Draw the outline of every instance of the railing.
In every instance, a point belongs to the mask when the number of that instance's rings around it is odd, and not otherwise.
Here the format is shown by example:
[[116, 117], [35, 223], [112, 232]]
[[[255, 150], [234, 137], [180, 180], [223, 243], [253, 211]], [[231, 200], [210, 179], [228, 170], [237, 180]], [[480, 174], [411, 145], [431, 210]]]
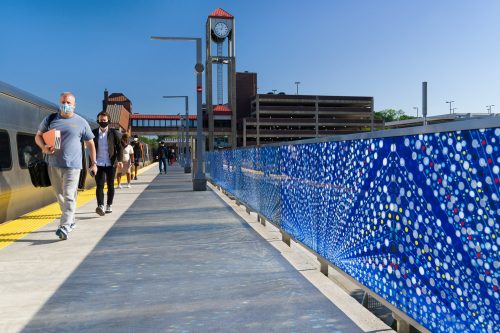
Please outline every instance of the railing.
[[210, 179], [248, 207], [254, 210], [337, 269], [354, 279], [367, 291], [417, 328], [434, 332], [498, 332], [500, 323], [499, 275], [500, 265], [500, 205], [499, 201], [500, 133], [500, 118], [488, 118], [421, 127], [349, 135], [291, 143], [209, 153], [207, 172]]

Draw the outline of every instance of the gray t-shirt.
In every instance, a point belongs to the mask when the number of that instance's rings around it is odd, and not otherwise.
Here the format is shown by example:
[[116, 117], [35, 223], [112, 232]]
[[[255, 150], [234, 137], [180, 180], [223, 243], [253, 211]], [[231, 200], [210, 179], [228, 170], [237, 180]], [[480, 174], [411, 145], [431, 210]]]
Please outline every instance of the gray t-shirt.
[[56, 149], [54, 154], [49, 155], [48, 162], [49, 166], [61, 168], [69, 168], [82, 169], [82, 153], [81, 142], [90, 140], [95, 138], [87, 121], [79, 115], [75, 114], [70, 118], [63, 118], [58, 114], [52, 121], [49, 128], [48, 125], [48, 116], [40, 123], [38, 130], [43, 133], [54, 128], [61, 131], [61, 149]]

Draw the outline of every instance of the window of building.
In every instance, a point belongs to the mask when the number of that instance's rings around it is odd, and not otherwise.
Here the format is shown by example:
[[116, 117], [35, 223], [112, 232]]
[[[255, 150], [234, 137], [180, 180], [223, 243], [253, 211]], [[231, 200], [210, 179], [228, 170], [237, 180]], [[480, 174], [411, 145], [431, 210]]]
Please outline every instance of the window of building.
[[10, 145], [10, 141], [9, 137], [8, 132], [4, 130], [0, 130], [0, 171], [8, 170], [11, 169], [12, 165], [12, 161]]
[[133, 127], [137, 127], [137, 120], [135, 119], [132, 120], [132, 125]]
[[19, 162], [21, 168], [26, 169], [29, 163], [33, 161], [42, 159], [43, 157], [42, 153], [40, 149], [35, 142], [35, 135], [29, 134], [17, 133], [17, 146]]

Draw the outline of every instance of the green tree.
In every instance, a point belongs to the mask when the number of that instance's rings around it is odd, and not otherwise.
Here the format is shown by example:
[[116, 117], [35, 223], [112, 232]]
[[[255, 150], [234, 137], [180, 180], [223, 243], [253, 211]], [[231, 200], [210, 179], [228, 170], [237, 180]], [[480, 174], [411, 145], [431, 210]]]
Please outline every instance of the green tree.
[[409, 119], [413, 119], [414, 117], [406, 115], [403, 110], [388, 109], [384, 109], [384, 110], [376, 112], [375, 113], [375, 119], [382, 120], [386, 122], [396, 121], [401, 120]]

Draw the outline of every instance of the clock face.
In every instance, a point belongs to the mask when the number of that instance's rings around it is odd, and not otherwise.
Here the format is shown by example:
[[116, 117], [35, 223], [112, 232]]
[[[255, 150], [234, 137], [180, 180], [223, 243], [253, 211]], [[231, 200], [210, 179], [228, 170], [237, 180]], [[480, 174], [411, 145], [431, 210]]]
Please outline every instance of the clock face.
[[222, 22], [218, 22], [214, 27], [213, 31], [216, 36], [220, 38], [224, 38], [229, 34], [229, 30], [228, 26], [224, 23]]

